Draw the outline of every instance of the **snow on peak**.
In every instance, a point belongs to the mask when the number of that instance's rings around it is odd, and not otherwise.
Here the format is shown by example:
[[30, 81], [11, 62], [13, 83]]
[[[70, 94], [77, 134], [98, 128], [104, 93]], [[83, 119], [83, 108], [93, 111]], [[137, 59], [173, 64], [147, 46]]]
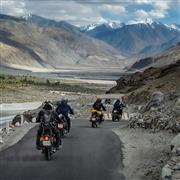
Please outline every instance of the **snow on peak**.
[[176, 24], [171, 24], [170, 27], [172, 29], [179, 30], [180, 32], [180, 25]]
[[90, 31], [94, 29], [99, 26], [104, 25], [109, 28], [114, 29], [120, 28], [125, 25], [124, 23], [109, 21], [105, 23], [100, 23], [92, 24], [80, 27], [81, 30], [84, 31]]
[[158, 23], [149, 18], [144, 19], [146, 20], [132, 20], [128, 22], [128, 25], [137, 24], [142, 24], [151, 25], [155, 23]]
[[91, 25], [86, 25], [79, 28], [83, 31], [89, 31], [94, 29], [101, 24], [89, 24]]
[[22, 19], [29, 20], [32, 16], [32, 14], [28, 13], [30, 14], [27, 14], [21, 17], [24, 18]]
[[120, 28], [126, 24], [119, 22], [110, 21], [104, 24], [107, 25], [113, 29], [115, 29]]
[[172, 25], [164, 24], [165, 26], [171, 30], [173, 30], [180, 31], [180, 25], [176, 24], [170, 24]]

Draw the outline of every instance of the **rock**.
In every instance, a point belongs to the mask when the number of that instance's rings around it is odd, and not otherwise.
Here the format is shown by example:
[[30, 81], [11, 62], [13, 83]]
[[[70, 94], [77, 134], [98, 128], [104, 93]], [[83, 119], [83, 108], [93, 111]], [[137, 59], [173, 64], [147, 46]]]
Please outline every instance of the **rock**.
[[11, 123], [9, 127], [12, 129], [16, 126], [13, 125]]
[[178, 156], [180, 155], [180, 133], [176, 136], [175, 136], [171, 142], [170, 146], [171, 148], [172, 153]]
[[33, 111], [26, 111], [23, 113], [24, 119], [24, 121], [31, 122], [32, 122], [32, 118], [35, 116]]
[[13, 118], [12, 123], [12, 125], [16, 125], [14, 124], [19, 123], [20, 125], [21, 121], [21, 115], [17, 115]]
[[143, 112], [149, 111], [151, 108], [154, 108], [159, 106], [163, 103], [164, 99], [164, 94], [163, 93], [158, 91], [159, 92], [156, 92], [152, 93], [150, 101], [145, 105], [142, 111]]
[[171, 180], [172, 178], [171, 179], [172, 175], [172, 170], [171, 170], [169, 165], [168, 164], [163, 167], [161, 177], [162, 175], [162, 180]]
[[1, 136], [0, 138], [0, 144], [3, 144], [4, 142]]
[[175, 105], [180, 107], [180, 98], [178, 98]]
[[173, 111], [176, 115], [178, 117], [180, 117], [180, 98], [178, 98], [174, 106]]
[[174, 153], [179, 146], [180, 148], [180, 133], [176, 136], [175, 136], [171, 142], [170, 147], [171, 145], [171, 149]]
[[16, 122], [15, 125], [15, 127], [20, 127], [20, 123], [18, 122]]
[[29, 122], [25, 121], [24, 120], [24, 124], [29, 124]]

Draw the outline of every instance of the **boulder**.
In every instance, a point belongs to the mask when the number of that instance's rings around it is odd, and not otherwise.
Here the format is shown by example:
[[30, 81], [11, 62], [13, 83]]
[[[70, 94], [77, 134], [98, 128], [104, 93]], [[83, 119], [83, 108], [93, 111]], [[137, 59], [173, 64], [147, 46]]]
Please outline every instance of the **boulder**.
[[15, 127], [20, 127], [20, 123], [18, 122], [16, 122], [15, 125]]
[[180, 117], [180, 98], [178, 98], [174, 106], [173, 111], [175, 113], [176, 117]]
[[21, 114], [17, 115], [13, 118], [12, 123], [13, 126], [14, 124], [14, 127], [16, 123], [19, 123], [20, 125], [21, 121], [21, 115], [19, 115]]
[[162, 180], [171, 180], [172, 178], [172, 169], [170, 169], [170, 166], [168, 164], [163, 167], [161, 177], [162, 175]]
[[147, 104], [146, 104], [142, 110], [142, 112], [145, 112], [151, 110], [149, 109], [154, 110], [154, 108], [158, 107], [163, 104], [164, 100], [164, 94], [161, 92], [157, 91], [157, 92], [152, 93], [151, 98]]
[[30, 111], [26, 111], [23, 113], [24, 119], [25, 120], [23, 121], [32, 122], [33, 117], [33, 113]]
[[0, 138], [0, 144], [3, 144], [4, 142], [1, 136]]
[[170, 147], [171, 145], [171, 149], [174, 153], [176, 150], [176, 149], [180, 147], [180, 133], [176, 136], [175, 136], [171, 142]]

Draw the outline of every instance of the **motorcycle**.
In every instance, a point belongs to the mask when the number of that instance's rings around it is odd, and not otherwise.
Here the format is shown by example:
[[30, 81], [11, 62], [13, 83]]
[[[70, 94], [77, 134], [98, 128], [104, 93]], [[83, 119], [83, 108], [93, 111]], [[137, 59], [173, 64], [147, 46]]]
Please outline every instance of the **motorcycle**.
[[94, 109], [91, 110], [92, 114], [91, 119], [90, 120], [92, 129], [93, 128], [97, 128], [99, 123], [99, 126], [102, 122], [103, 121], [100, 116], [102, 115], [102, 112], [100, 111], [98, 111]]
[[52, 126], [50, 122], [49, 123], [45, 122], [47, 123], [42, 123], [43, 131], [41, 136], [40, 141], [42, 151], [42, 155], [43, 154], [45, 155], [45, 159], [47, 160], [51, 160], [51, 158], [52, 154], [56, 152], [55, 143], [56, 143], [56, 139], [54, 133], [53, 134], [52, 129], [51, 125]]
[[112, 113], [112, 121], [116, 122], [114, 121], [120, 121], [122, 118], [122, 116], [120, 112], [116, 110], [113, 110]]
[[64, 137], [64, 135], [68, 133], [68, 125], [66, 120], [64, 116], [63, 115], [59, 115], [59, 117], [62, 121], [62, 123], [58, 123], [58, 128], [60, 132], [60, 136], [63, 137]]

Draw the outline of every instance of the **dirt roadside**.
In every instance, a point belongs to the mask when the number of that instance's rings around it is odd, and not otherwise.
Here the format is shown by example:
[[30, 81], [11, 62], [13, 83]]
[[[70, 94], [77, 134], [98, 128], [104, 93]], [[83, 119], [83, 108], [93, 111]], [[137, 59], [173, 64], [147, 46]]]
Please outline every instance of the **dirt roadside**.
[[174, 135], [167, 132], [164, 132], [152, 133], [146, 130], [140, 129], [131, 129], [128, 127], [121, 127], [117, 129], [113, 129], [114, 132], [118, 135], [124, 146], [123, 150], [124, 160], [124, 170], [123, 172], [127, 180], [160, 180], [161, 178], [161, 171], [163, 167], [169, 159], [170, 157], [170, 150], [169, 145], [174, 136]]

